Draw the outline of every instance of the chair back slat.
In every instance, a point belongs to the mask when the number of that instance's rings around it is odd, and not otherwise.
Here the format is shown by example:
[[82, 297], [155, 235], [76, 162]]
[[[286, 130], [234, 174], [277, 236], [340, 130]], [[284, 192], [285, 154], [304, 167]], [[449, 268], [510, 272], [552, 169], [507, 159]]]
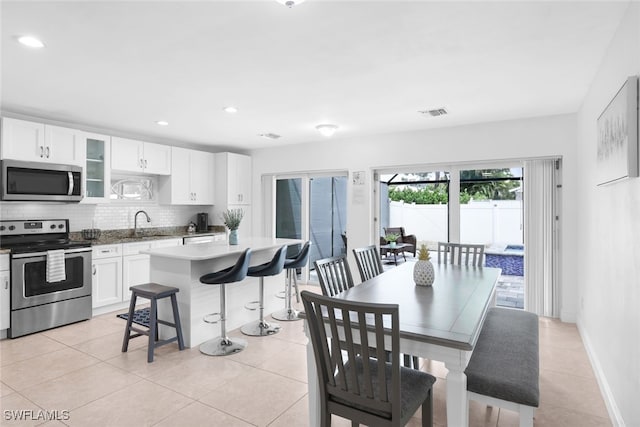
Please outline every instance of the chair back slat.
[[353, 251], [361, 278], [363, 282], [372, 278], [382, 273], [383, 269], [379, 253], [377, 248], [374, 244], [366, 247], [353, 249]]
[[319, 279], [323, 294], [329, 296], [334, 296], [354, 286], [353, 280], [345, 254], [339, 256], [317, 260], [314, 263], [317, 275]]
[[484, 261], [484, 245], [480, 244], [464, 244], [456, 243], [438, 242], [438, 263], [452, 264], [464, 266], [482, 266]]
[[[368, 412], [377, 416], [382, 412], [388, 414], [388, 419], [399, 415], [400, 401], [399, 324], [398, 304], [373, 304], [340, 300], [303, 291], [301, 295], [308, 321], [310, 337], [313, 346], [323, 402], [330, 401], [334, 404], [352, 406], [355, 410]], [[385, 362], [385, 340], [388, 352], [390, 344], [391, 362]]]

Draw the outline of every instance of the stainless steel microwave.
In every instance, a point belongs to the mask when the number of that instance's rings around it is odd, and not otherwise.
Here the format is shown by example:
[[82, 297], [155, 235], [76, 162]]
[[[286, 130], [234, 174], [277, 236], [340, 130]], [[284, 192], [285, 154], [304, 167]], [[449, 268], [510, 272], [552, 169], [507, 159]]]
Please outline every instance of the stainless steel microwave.
[[1, 160], [1, 166], [2, 200], [9, 201], [55, 201], [78, 202], [83, 198], [83, 185], [82, 168], [78, 166], [9, 160]]

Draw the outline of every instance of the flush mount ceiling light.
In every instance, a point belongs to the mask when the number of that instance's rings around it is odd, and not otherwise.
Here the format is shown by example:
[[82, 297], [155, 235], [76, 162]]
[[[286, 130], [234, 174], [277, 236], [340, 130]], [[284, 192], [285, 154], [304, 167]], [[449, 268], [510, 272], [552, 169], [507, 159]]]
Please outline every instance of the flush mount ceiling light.
[[290, 8], [291, 8], [296, 5], [298, 5], [304, 2], [304, 0], [275, 0], [282, 4]]
[[223, 110], [224, 111], [231, 114], [234, 114], [238, 112], [238, 109], [236, 107], [230, 106], [226, 106], [228, 107], [224, 107]]
[[337, 125], [331, 124], [320, 124], [315, 127], [322, 135], [326, 137], [330, 137], [337, 131], [339, 127]]
[[280, 135], [272, 133], [266, 133], [257, 135], [266, 139], [275, 140], [282, 137]]
[[33, 48], [40, 48], [44, 47], [44, 43], [42, 41], [35, 37], [31, 36], [17, 36], [17, 41], [23, 45]]
[[155, 122], [155, 123], [160, 126], [167, 126], [170, 124], [166, 121], [160, 120], [158, 121]]

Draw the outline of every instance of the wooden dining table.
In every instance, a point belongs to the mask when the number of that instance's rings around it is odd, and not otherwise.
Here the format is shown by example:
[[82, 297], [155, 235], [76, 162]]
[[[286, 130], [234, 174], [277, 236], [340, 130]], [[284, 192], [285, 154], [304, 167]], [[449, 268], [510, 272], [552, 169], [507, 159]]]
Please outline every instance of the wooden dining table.
[[[459, 266], [447, 264], [434, 264], [435, 280], [432, 287], [417, 286], [413, 280], [413, 263], [405, 263], [337, 295], [336, 298], [351, 301], [398, 304], [400, 317], [400, 351], [406, 354], [443, 362], [448, 370], [446, 385], [447, 425], [458, 427], [468, 427], [468, 409], [465, 370], [483, 324], [487, 310], [495, 301], [495, 286], [502, 269], [485, 267]], [[318, 426], [320, 418], [320, 401], [318, 380], [312, 344], [310, 340], [307, 346], [308, 385], [309, 393], [309, 426]]]

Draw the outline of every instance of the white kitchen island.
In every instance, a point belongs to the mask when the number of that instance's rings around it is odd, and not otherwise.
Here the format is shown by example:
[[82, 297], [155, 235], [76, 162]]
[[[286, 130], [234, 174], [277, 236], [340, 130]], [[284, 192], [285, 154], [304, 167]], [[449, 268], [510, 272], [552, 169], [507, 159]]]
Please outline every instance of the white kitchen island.
[[[200, 283], [199, 278], [205, 274], [221, 270], [234, 265], [241, 253], [249, 247], [252, 251], [250, 265], [254, 266], [270, 261], [280, 246], [301, 244], [305, 241], [294, 239], [268, 238], [253, 237], [242, 239], [239, 245], [229, 245], [225, 242], [217, 242], [153, 249], [143, 252], [150, 255], [150, 278], [152, 282], [179, 288], [177, 298], [185, 346], [193, 347], [220, 334], [220, 325], [204, 323], [203, 316], [220, 311], [220, 291], [218, 285], [207, 285]], [[259, 313], [245, 308], [246, 304], [259, 299], [259, 278], [246, 277], [242, 282], [227, 284], [226, 289], [227, 311], [227, 330], [232, 331], [244, 324], [258, 319]], [[284, 301], [274, 296], [285, 289], [285, 272], [277, 276], [265, 277], [264, 297], [265, 315], [283, 308]], [[158, 318], [163, 319], [172, 319], [170, 303], [161, 299], [158, 303]], [[160, 332], [162, 337], [175, 335], [174, 329], [161, 325]]]

